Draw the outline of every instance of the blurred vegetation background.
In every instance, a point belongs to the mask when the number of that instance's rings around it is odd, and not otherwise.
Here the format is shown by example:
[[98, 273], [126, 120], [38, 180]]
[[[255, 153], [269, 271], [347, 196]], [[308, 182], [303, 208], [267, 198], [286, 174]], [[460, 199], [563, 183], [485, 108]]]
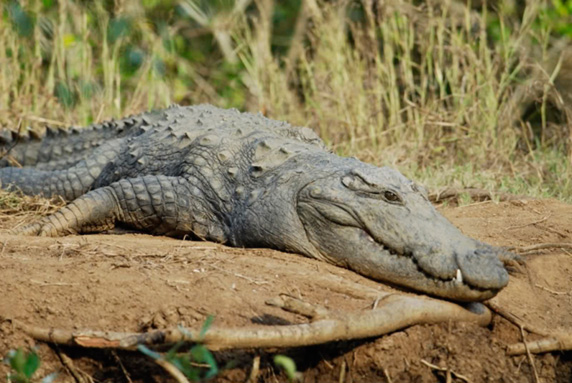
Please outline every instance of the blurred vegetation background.
[[56, 126], [80, 126], [175, 103], [186, 104], [206, 103], [252, 111], [315, 129], [336, 153], [381, 165], [391, 165], [434, 190], [445, 186], [477, 187], [539, 197], [555, 197], [572, 203], [572, 0], [521, 1], [389, 0], [104, 0], [2, 0], [0, 26], [0, 126], [15, 130], [28, 126], [41, 130], [46, 124]]

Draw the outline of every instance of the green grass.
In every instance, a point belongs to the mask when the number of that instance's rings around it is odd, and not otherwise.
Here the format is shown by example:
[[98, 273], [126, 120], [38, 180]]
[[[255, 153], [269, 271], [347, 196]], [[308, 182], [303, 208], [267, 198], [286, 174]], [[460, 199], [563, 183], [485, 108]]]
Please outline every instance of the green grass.
[[[186, 343], [182, 340], [173, 345], [165, 354], [158, 353], [141, 344], [136, 348], [144, 354], [150, 357], [164, 368], [179, 382], [184, 382], [186, 378], [191, 382], [203, 382], [211, 380], [218, 375], [220, 371], [216, 361], [212, 353], [201, 342], [214, 320], [214, 316], [210, 316], [205, 320], [198, 336], [198, 341], [186, 352], [180, 352], [180, 348]], [[178, 328], [190, 339], [197, 339], [190, 332], [182, 327]], [[183, 379], [177, 376], [182, 373]]]
[[532, 2], [520, 10], [498, 5], [497, 10], [471, 9], [457, 3], [415, 6], [410, 2], [388, 2], [382, 10], [369, 8], [366, 1], [328, 2], [316, 0], [285, 2], [266, 1], [151, 1], [93, 2], [36, 0], [19, 3], [13, 0], [4, 3], [0, 33], [0, 125], [14, 129], [22, 124], [39, 128], [45, 124], [83, 125], [152, 108], [162, 108], [173, 102], [188, 104], [209, 102], [219, 106], [264, 112], [267, 116], [314, 128], [336, 152], [380, 165], [392, 165], [432, 189], [448, 185], [485, 188], [538, 197], [553, 197], [572, 203], [570, 123], [554, 86], [563, 67], [558, 65], [557, 45], [569, 32], [566, 21], [570, 11], [568, 2]]
[[33, 348], [29, 351], [24, 351], [21, 347], [16, 350], [10, 350], [7, 355], [3, 358], [3, 362], [10, 366], [11, 372], [6, 377], [8, 383], [30, 383], [34, 382], [51, 383], [57, 378], [58, 374], [57, 371], [46, 376], [41, 379], [37, 378], [33, 378], [41, 363], [41, 359]]

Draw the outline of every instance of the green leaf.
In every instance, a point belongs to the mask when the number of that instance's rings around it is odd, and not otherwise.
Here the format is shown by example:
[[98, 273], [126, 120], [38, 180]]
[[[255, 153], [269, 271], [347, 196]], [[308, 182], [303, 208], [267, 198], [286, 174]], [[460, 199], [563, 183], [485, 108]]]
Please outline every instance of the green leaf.
[[214, 320], [214, 316], [213, 315], [209, 315], [204, 322], [199, 335], [199, 341], [201, 341], [203, 340], [206, 333], [211, 326]]
[[174, 357], [176, 358], [167, 359], [169, 362], [186, 375], [188, 372], [192, 367], [190, 366], [190, 362], [182, 358]]
[[32, 352], [31, 350], [26, 359], [25, 364], [23, 367], [23, 372], [26, 377], [31, 378], [38, 368], [39, 368], [40, 364], [40, 359], [37, 354], [33, 351]]
[[147, 9], [151, 9], [155, 8], [159, 3], [160, 5], [160, 0], [142, 0], [143, 7]]
[[121, 38], [128, 35], [131, 31], [131, 24], [130, 20], [124, 17], [121, 17], [113, 19], [109, 22], [108, 29], [108, 41], [113, 44], [114, 43]]
[[281, 367], [285, 372], [289, 380], [292, 381], [296, 380], [298, 375], [296, 365], [293, 359], [289, 357], [282, 355], [276, 355], [273, 359], [275, 365]]
[[26, 360], [24, 353], [25, 352], [21, 349], [23, 348], [17, 348], [19, 349], [14, 352], [10, 354], [13, 354], [9, 356], [9, 360], [11, 368], [15, 371], [20, 374], [23, 373]]
[[176, 354], [179, 349], [184, 343], [183, 341], [178, 341], [165, 355], [165, 359], [169, 361], [170, 361], [176, 357]]
[[191, 357], [192, 355], [192, 360], [198, 363], [204, 363], [209, 365], [209, 369], [205, 375], [205, 380], [215, 376], [219, 372], [218, 367], [215, 359], [211, 352], [203, 345], [195, 345], [190, 351]]
[[65, 83], [60, 81], [56, 83], [54, 91], [56, 96], [60, 102], [64, 107], [69, 108], [73, 107], [77, 101], [73, 92], [70, 87]]
[[28, 37], [32, 36], [33, 31], [34, 27], [34, 21], [30, 15], [24, 10], [18, 1], [13, 1], [8, 4], [7, 8], [11, 20], [16, 29], [19, 34], [24, 37]]
[[185, 373], [185, 374], [190, 381], [193, 382], [200, 382], [201, 380], [200, 374], [200, 370], [196, 368], [192, 368], [188, 373]]

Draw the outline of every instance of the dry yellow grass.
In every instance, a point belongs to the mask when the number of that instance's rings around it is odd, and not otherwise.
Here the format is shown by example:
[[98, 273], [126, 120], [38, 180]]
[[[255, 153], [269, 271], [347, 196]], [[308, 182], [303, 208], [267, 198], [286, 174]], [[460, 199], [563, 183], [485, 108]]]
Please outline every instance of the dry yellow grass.
[[[30, 34], [24, 35], [11, 22], [0, 23], [0, 125], [14, 129], [23, 124], [40, 128], [43, 124], [79, 125], [154, 108], [164, 107], [173, 102], [191, 103], [210, 102], [220, 106], [236, 106], [313, 128], [341, 155], [353, 155], [379, 165], [392, 165], [432, 188], [472, 186], [535, 196], [550, 196], [572, 202], [569, 116], [553, 85], [561, 67], [545, 65], [552, 53], [549, 27], [538, 22], [538, 17], [548, 5], [543, 2], [530, 2], [519, 20], [470, 9], [456, 2], [427, 2], [417, 7], [409, 0], [391, 0], [381, 7], [371, 0], [326, 2], [319, 0], [304, 0], [288, 49], [277, 54], [272, 48], [274, 0], [236, 1], [223, 10], [206, 9], [193, 0], [182, 1], [179, 10], [187, 16], [159, 31], [145, 15], [142, 3], [135, 0], [118, 1], [113, 15], [96, 2], [91, 4], [62, 0], [48, 13], [40, 0], [28, 0], [22, 8], [36, 20]], [[219, 78], [224, 72], [178, 55], [170, 46], [176, 43], [185, 22], [198, 24], [200, 34], [211, 35], [221, 57], [217, 64], [231, 66], [236, 78]], [[148, 49], [141, 65], [127, 77], [121, 67], [122, 56], [134, 39]], [[130, 34], [116, 33], [117, 21], [129, 16]], [[493, 16], [500, 32], [496, 37], [490, 34]], [[214, 82], [222, 82], [233, 92], [224, 94]], [[357, 11], [361, 15], [356, 22], [350, 16]]]

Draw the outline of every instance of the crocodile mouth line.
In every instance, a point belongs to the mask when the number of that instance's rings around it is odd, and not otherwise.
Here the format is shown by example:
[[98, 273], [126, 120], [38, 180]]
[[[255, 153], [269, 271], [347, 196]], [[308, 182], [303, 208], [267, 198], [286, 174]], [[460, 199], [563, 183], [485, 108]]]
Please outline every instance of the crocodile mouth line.
[[440, 288], [453, 288], [462, 286], [471, 290], [471, 291], [484, 293], [489, 292], [498, 292], [500, 289], [492, 289], [482, 288], [469, 284], [464, 280], [462, 272], [460, 268], [457, 268], [455, 277], [446, 279], [433, 275], [422, 268], [418, 263], [412, 253], [407, 252], [403, 253], [398, 252], [391, 248], [375, 240], [372, 235], [362, 228], [356, 227], [354, 228], [360, 231], [360, 237], [366, 240], [383, 252], [393, 257], [402, 261], [406, 261], [410, 264], [411, 268], [415, 268], [417, 272]]
[[[408, 276], [404, 277], [410, 279], [412, 283], [405, 283], [391, 279], [391, 268], [387, 269], [388, 274], [381, 276], [377, 273], [361, 272], [349, 264], [347, 259], [340, 262], [319, 250], [324, 260], [352, 269], [365, 276], [391, 284], [398, 287], [414, 291], [421, 291], [431, 295], [462, 301], [482, 300], [496, 295], [501, 289], [479, 287], [469, 284], [458, 267], [453, 278], [442, 278], [432, 274], [421, 267], [411, 252], [400, 252], [376, 240], [368, 230], [367, 225], [363, 222], [350, 210], [346, 209], [342, 206], [336, 205], [347, 213], [354, 220], [353, 224], [342, 224], [331, 219], [314, 205], [321, 202], [318, 198], [313, 198], [312, 204], [299, 201], [298, 207], [310, 208], [313, 214], [321, 216], [325, 220], [329, 221], [333, 227], [329, 230], [336, 231], [335, 227], [344, 230], [352, 230], [355, 239], [368, 244], [370, 253], [389, 258], [385, 263], [399, 265], [407, 272]], [[426, 283], [414, 283], [423, 279]], [[303, 225], [308, 236], [307, 225]]]

